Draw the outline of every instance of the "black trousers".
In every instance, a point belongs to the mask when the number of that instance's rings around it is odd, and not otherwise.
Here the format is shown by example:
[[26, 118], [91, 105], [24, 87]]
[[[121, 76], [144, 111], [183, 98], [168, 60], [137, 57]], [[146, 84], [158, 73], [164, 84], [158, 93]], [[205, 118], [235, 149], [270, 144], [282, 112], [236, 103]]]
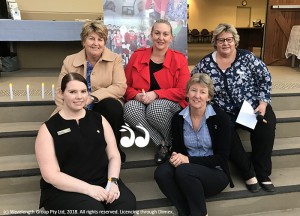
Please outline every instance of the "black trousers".
[[172, 203], [177, 209], [180, 216], [205, 216], [207, 213], [205, 198], [206, 197], [212, 196], [217, 194], [224, 190], [229, 183], [228, 177], [226, 175], [223, 171], [216, 168], [211, 168], [201, 165], [189, 163], [180, 165], [176, 168], [172, 166], [169, 162], [165, 162], [167, 163], [162, 164], [155, 169], [154, 177], [160, 189], [164, 194]]
[[105, 98], [99, 102], [94, 104], [93, 110], [99, 113], [105, 117], [110, 124], [113, 130], [119, 150], [120, 150], [120, 146], [121, 134], [120, 130], [122, 125], [124, 125], [123, 114], [123, 107], [121, 103], [121, 102], [114, 98]]
[[65, 214], [66, 215], [128, 215], [126, 216], [133, 215], [136, 208], [136, 199], [134, 195], [124, 184], [120, 179], [119, 183], [120, 197], [111, 204], [106, 204], [105, 202], [101, 202], [89, 196], [83, 194], [63, 191], [56, 189], [54, 193], [44, 202], [44, 206], [45, 210], [49, 211], [50, 215], [54, 215], [56, 210], [57, 215]]
[[[271, 181], [269, 177], [272, 171], [272, 164], [271, 157], [274, 144], [276, 124], [276, 117], [270, 105], [267, 105], [266, 112], [264, 118], [268, 123], [258, 122], [254, 130], [248, 128], [238, 124], [237, 123], [233, 133], [233, 142], [231, 154], [230, 159], [237, 167], [240, 173], [244, 180], [247, 180], [255, 176], [256, 176], [259, 182]], [[239, 136], [236, 130], [238, 128], [250, 131], [250, 138], [252, 151], [250, 158], [245, 151]]]

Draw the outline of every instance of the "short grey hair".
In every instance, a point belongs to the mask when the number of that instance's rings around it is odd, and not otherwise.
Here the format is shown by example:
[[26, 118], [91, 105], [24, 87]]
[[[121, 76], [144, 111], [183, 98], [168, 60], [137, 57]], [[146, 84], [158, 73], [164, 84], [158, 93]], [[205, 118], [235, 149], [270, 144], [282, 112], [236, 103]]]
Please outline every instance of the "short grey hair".
[[186, 95], [189, 91], [190, 87], [194, 84], [198, 83], [199, 84], [203, 87], [207, 87], [208, 88], [208, 92], [210, 97], [210, 99], [212, 99], [214, 95], [214, 87], [213, 82], [209, 75], [208, 75], [204, 73], [196, 73], [190, 78], [186, 86]]
[[217, 41], [218, 37], [221, 33], [226, 32], [232, 33], [236, 46], [237, 47], [239, 43], [240, 39], [240, 37], [236, 29], [233, 25], [224, 23], [220, 23], [215, 29], [213, 33], [212, 42], [213, 45], [216, 50]]

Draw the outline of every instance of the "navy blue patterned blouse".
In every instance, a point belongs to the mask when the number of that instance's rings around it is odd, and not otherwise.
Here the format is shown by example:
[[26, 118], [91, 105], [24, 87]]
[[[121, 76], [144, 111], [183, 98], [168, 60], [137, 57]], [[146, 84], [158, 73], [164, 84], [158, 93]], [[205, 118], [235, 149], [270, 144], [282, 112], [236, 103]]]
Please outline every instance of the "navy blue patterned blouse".
[[254, 109], [259, 105], [259, 101], [263, 101], [269, 103], [271, 102], [271, 87], [272, 85], [271, 76], [266, 65], [252, 53], [249, 50], [237, 49], [237, 53], [236, 58], [230, 67], [223, 72], [218, 66], [214, 59], [212, 53], [209, 54], [202, 59], [194, 68], [190, 74], [200, 73], [202, 72], [207, 74], [212, 78], [214, 85], [215, 95], [212, 101], [212, 103], [217, 105], [227, 112], [237, 116], [238, 113], [242, 105], [244, 100], [248, 101]]

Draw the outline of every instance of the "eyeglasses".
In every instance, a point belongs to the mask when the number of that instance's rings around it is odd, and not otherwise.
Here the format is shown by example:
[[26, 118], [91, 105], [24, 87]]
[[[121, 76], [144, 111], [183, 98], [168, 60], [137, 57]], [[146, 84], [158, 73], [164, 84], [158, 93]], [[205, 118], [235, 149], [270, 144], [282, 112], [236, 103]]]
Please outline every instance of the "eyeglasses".
[[227, 43], [232, 43], [234, 41], [234, 37], [229, 37], [227, 38], [218, 38], [217, 41], [219, 44], [224, 44], [226, 40]]

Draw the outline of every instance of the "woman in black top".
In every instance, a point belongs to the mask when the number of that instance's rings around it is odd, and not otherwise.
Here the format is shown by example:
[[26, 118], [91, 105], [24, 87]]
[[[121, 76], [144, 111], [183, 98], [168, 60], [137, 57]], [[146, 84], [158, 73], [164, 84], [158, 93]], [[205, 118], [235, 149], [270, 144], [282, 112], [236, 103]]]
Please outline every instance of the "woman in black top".
[[37, 136], [35, 147], [37, 160], [42, 174], [40, 207], [44, 207], [47, 210], [61, 210], [65, 214], [88, 214], [87, 210], [93, 210], [95, 214], [112, 215], [124, 215], [123, 210], [127, 211], [128, 215], [133, 215], [135, 208], [135, 197], [119, 178], [121, 162], [112, 128], [104, 117], [92, 111], [84, 109], [88, 95], [86, 80], [79, 73], [69, 73], [62, 78], [61, 87], [61, 95], [64, 100], [63, 108], [42, 125]]

